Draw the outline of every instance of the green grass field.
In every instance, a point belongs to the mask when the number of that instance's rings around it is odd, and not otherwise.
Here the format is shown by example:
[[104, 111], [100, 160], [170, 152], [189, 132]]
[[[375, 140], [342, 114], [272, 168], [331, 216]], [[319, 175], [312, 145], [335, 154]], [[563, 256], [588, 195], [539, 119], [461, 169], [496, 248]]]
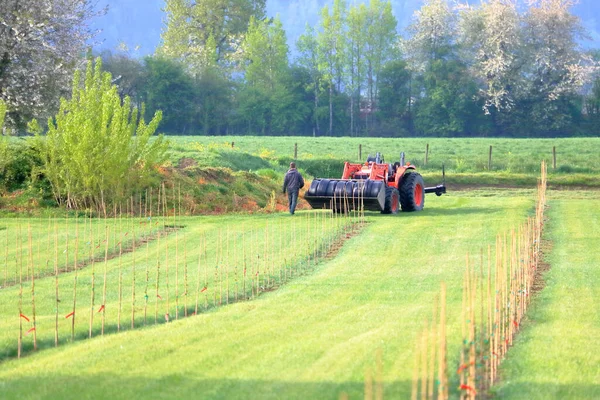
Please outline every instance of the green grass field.
[[600, 399], [600, 290], [600, 255], [597, 249], [600, 238], [600, 200], [563, 199], [551, 201], [549, 212], [550, 221], [546, 237], [553, 245], [547, 251], [547, 260], [552, 267], [544, 278], [546, 286], [533, 303], [534, 307], [529, 312], [524, 329], [517, 337], [514, 348], [510, 350], [501, 371], [501, 382], [496, 391], [499, 398], [556, 399]]
[[[197, 299], [201, 311], [237, 298], [254, 297], [252, 286], [270, 288], [285, 278], [303, 273], [315, 263], [306, 256], [314, 258], [326, 243], [338, 235], [344, 221], [331, 219], [323, 212], [311, 212], [290, 220], [285, 214], [257, 217], [243, 217], [169, 218], [155, 222], [175, 224], [182, 229], [140, 245], [136, 249], [117, 257], [121, 242], [129, 238], [129, 243], [145, 229], [156, 228], [140, 226], [138, 218], [126, 221], [97, 219], [91, 222], [80, 221], [78, 229], [72, 221], [58, 220], [55, 225], [35, 219], [27, 225], [42, 232], [41, 237], [51, 244], [49, 250], [43, 242], [39, 253], [37, 245], [27, 246], [29, 230], [21, 219], [4, 220], [3, 243], [8, 237], [10, 245], [2, 259], [9, 259], [1, 274], [8, 277], [7, 286], [0, 291], [0, 360], [16, 355], [14, 340], [19, 335], [19, 322], [25, 324], [24, 332], [34, 325], [19, 318], [20, 280], [23, 280], [22, 313], [31, 320], [33, 316], [30, 271], [41, 272], [42, 279], [35, 277], [35, 289], [38, 347], [43, 349], [54, 345], [56, 298], [54, 274], [48, 275], [58, 259], [59, 321], [59, 336], [61, 344], [71, 340], [71, 319], [64, 317], [73, 311], [74, 286], [75, 232], [79, 231], [84, 257], [79, 250], [79, 261], [87, 262], [77, 270], [77, 292], [74, 329], [76, 339], [88, 337], [92, 298], [92, 275], [94, 275], [94, 304], [92, 328], [94, 337], [99, 334], [102, 314], [98, 314], [103, 304], [107, 332], [115, 332], [119, 324], [119, 285], [121, 294], [121, 329], [129, 329], [133, 317], [137, 326], [142, 325], [146, 313], [148, 324], [163, 323], [168, 313], [175, 320], [177, 312], [181, 315], [194, 312]], [[32, 333], [24, 339], [24, 351], [31, 351], [33, 344]], [[110, 258], [105, 263], [104, 253], [108, 250]], [[104, 277], [106, 269], [106, 300], [104, 292]], [[293, 239], [298, 243], [293, 246], [286, 244]], [[55, 230], [63, 233], [54, 237]]]
[[[474, 197], [450, 195], [431, 199], [425, 212], [388, 217], [371, 214], [365, 231], [347, 242], [337, 257], [320, 265], [314, 273], [292, 281], [274, 292], [263, 294], [256, 300], [217, 308], [207, 313], [170, 324], [96, 338], [45, 350], [21, 360], [5, 360], [0, 366], [0, 381], [7, 398], [151, 397], [242, 398], [337, 398], [341, 392], [348, 392], [351, 398], [362, 397], [365, 372], [375, 369], [376, 352], [382, 350], [384, 387], [386, 398], [405, 398], [409, 395], [413, 366], [414, 341], [425, 319], [431, 317], [432, 303], [442, 280], [448, 283], [449, 335], [450, 365], [456, 365], [459, 346], [461, 288], [465, 255], [493, 243], [496, 236], [523, 221], [533, 205], [531, 197]], [[222, 218], [189, 219], [190, 224], [201, 230], [209, 222], [218, 224]], [[4, 343], [15, 345], [17, 330], [5, 337]], [[5, 309], [3, 315], [16, 314]], [[250, 220], [265, 218], [254, 215]]]
[[[383, 151], [388, 161], [404, 150], [408, 160], [420, 168], [428, 184], [438, 184], [442, 162], [447, 168], [449, 194], [427, 198], [424, 212], [385, 216], [368, 212], [366, 227], [345, 241], [339, 251], [315, 265], [307, 256], [323, 251], [324, 246], [341, 235], [341, 219], [331, 220], [331, 213], [300, 211], [294, 218], [282, 212], [154, 219], [154, 227], [142, 219], [80, 221], [79, 261], [88, 260], [78, 274], [75, 340], [71, 340], [71, 318], [64, 318], [72, 309], [74, 275], [72, 271], [59, 271], [59, 348], [53, 348], [56, 309], [54, 259], [59, 266], [74, 264], [74, 219], [0, 218], [0, 390], [3, 398], [202, 398], [205, 399], [338, 399], [345, 392], [350, 399], [364, 398], [365, 375], [376, 375], [378, 354], [382, 356], [384, 398], [409, 398], [414, 371], [415, 342], [426, 320], [431, 319], [435, 299], [442, 281], [448, 285], [448, 372], [451, 398], [458, 397], [459, 349], [461, 348], [462, 286], [467, 252], [477, 265], [480, 251], [495, 243], [497, 235], [509, 232], [527, 220], [535, 204], [535, 187], [542, 159], [549, 163], [549, 185], [562, 189], [549, 191], [550, 206], [544, 235], [549, 244], [543, 253], [551, 268], [545, 275], [546, 287], [536, 295], [506, 360], [500, 365], [500, 381], [491, 391], [498, 399], [556, 399], [600, 398], [598, 228], [598, 207], [600, 206], [600, 139], [364, 139], [364, 138], [172, 137], [171, 161], [176, 167], [183, 156], [197, 160], [197, 167], [225, 167], [233, 171], [251, 171], [277, 188], [279, 180], [293, 158], [294, 143], [298, 143], [298, 165], [308, 176], [339, 177], [343, 160], [358, 161], [358, 145], [362, 144], [363, 160], [369, 152]], [[23, 337], [24, 359], [16, 360], [20, 322], [24, 332], [33, 325], [19, 317], [19, 276], [20, 269], [28, 276], [32, 264], [41, 275], [35, 281], [38, 351], [33, 353], [32, 333]], [[235, 186], [234, 194], [250, 188], [241, 172], [234, 183], [212, 188], [211, 182], [199, 186], [198, 192], [222, 194], [213, 200], [220, 208], [232, 195], [226, 186]], [[87, 338], [91, 310], [91, 258], [96, 259], [93, 339]], [[31, 318], [31, 281], [23, 281], [22, 312]], [[128, 248], [133, 236], [153, 239], [118, 258], [119, 241]], [[190, 315], [199, 297], [199, 315], [174, 321], [176, 312], [183, 316], [186, 301]], [[105, 305], [106, 335], [100, 336], [101, 304]], [[104, 264], [104, 233], [108, 230], [110, 259]], [[161, 233], [160, 243], [155, 236], [162, 224], [180, 228]], [[189, 292], [185, 295], [183, 276], [187, 259]], [[117, 333], [119, 292], [121, 292], [121, 329]], [[160, 265], [159, 300], [156, 295], [156, 267]], [[493, 146], [492, 170], [487, 169], [489, 146]], [[103, 300], [103, 276], [106, 267], [107, 301]], [[557, 149], [557, 169], [552, 168], [552, 147]], [[29, 250], [28, 223], [32, 223], [31, 255]], [[424, 165], [425, 146], [429, 144], [429, 163]], [[244, 279], [241, 266], [245, 259], [249, 273]], [[143, 317], [148, 292], [147, 327]], [[132, 312], [135, 311], [135, 330], [130, 329]], [[166, 288], [166, 266], [169, 265], [169, 289]], [[209, 176], [226, 170], [204, 170]], [[244, 301], [234, 302], [234, 289]], [[211, 198], [202, 206], [211, 211]], [[453, 185], [469, 190], [453, 191]]]
[[[556, 148], [557, 162], [557, 173], [562, 174], [582, 173], [587, 174], [600, 172], [600, 154], [595, 150], [600, 144], [600, 138], [552, 139], [499, 139], [495, 138], [453, 139], [432, 138], [422, 139], [392, 138], [329, 138], [293, 137], [231, 137], [181, 136], [183, 137], [170, 137], [172, 150], [171, 156], [174, 163], [182, 157], [198, 158], [201, 164], [222, 163], [229, 164], [233, 169], [246, 167], [255, 170], [269, 166], [264, 160], [282, 157], [292, 159], [294, 155], [294, 145], [298, 143], [298, 160], [309, 164], [317, 160], [332, 160], [365, 161], [367, 155], [382, 152], [388, 162], [396, 161], [403, 150], [406, 154], [406, 160], [426, 171], [438, 171], [444, 162], [449, 171], [457, 173], [478, 173], [488, 171], [489, 147], [492, 146], [492, 171], [519, 174], [539, 174], [541, 161], [545, 160], [552, 167], [554, 146]], [[218, 153], [235, 151], [255, 155], [258, 159], [249, 159], [237, 160], [233, 155], [230, 159]], [[427, 144], [429, 144], [428, 164], [424, 165]], [[362, 160], [359, 160], [359, 145], [362, 145]], [[232, 151], [231, 142], [235, 143]], [[341, 176], [341, 171], [335, 173]]]

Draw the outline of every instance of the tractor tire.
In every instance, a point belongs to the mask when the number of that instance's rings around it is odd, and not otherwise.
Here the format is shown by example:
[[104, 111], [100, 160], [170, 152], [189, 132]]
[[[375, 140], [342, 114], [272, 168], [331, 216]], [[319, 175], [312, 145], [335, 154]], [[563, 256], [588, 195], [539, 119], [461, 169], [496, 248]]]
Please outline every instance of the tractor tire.
[[399, 193], [397, 189], [392, 187], [386, 187], [385, 200], [385, 204], [384, 209], [380, 212], [383, 214], [398, 214], [400, 206], [399, 199]]
[[424, 208], [425, 193], [424, 188], [425, 188], [422, 176], [419, 173], [413, 172], [411, 173], [406, 173], [403, 177], [400, 186], [399, 192], [401, 208], [403, 212], [420, 211]]

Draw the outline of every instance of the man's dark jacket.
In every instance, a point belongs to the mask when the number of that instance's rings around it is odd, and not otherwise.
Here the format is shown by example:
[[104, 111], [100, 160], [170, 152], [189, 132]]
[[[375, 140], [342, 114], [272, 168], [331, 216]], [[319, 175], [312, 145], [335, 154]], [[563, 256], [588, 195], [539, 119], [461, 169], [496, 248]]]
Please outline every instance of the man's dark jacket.
[[288, 170], [285, 176], [283, 186], [283, 191], [285, 194], [286, 190], [289, 192], [297, 191], [304, 186], [304, 180], [301, 174], [294, 167]]

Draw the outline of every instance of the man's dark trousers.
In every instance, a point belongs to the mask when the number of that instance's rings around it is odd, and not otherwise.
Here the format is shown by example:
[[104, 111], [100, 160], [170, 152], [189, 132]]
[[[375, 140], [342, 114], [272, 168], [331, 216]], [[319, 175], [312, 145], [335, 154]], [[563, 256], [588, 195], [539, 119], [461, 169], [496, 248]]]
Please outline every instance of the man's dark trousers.
[[288, 190], [288, 196], [289, 210], [290, 214], [294, 214], [297, 203], [299, 192], [299, 190]]

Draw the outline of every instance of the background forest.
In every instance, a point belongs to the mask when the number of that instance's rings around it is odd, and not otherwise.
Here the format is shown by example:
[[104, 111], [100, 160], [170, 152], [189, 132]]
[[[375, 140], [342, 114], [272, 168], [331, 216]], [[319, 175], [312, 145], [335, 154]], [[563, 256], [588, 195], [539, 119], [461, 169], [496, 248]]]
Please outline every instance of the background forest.
[[[426, 0], [411, 17], [406, 10], [417, 6], [409, 2], [376, 0], [364, 1], [310, 1], [303, 5], [288, 4], [300, 20], [318, 12], [317, 21], [307, 24], [302, 32], [285, 32], [292, 15], [268, 17], [266, 0], [215, 0], [203, 2], [168, 0], [164, 2], [161, 41], [154, 53], [141, 58], [136, 50], [123, 45], [120, 50], [101, 51], [104, 69], [112, 74], [121, 96], [129, 96], [139, 109], [144, 104], [147, 119], [161, 109], [164, 115], [158, 131], [173, 135], [248, 135], [422, 137], [490, 136], [521, 137], [596, 136], [600, 129], [600, 87], [596, 70], [600, 53], [586, 46], [590, 41], [581, 19], [573, 14], [573, 0], [504, 1], [496, 0], [472, 4], [439, 0]], [[8, 30], [2, 37], [3, 60], [0, 70], [0, 92], [8, 107], [7, 126], [23, 133], [30, 118], [46, 119], [58, 110], [58, 97], [69, 93], [72, 72], [85, 64], [86, 45], [95, 38], [89, 21], [105, 18], [89, 2], [59, 1], [56, 11], [27, 17], [63, 25], [54, 31], [60, 40], [48, 38], [51, 49], [35, 40], [32, 29], [16, 11], [18, 2], [9, 1], [0, 6], [3, 15], [17, 16], [0, 27], [24, 25], [17, 31]], [[23, 44], [18, 35], [22, 33], [32, 46], [14, 55]], [[72, 11], [77, 18], [59, 18], [58, 9], [65, 15]], [[271, 11], [285, 10], [277, 1], [270, 6]], [[400, 15], [407, 29], [398, 29]]]

